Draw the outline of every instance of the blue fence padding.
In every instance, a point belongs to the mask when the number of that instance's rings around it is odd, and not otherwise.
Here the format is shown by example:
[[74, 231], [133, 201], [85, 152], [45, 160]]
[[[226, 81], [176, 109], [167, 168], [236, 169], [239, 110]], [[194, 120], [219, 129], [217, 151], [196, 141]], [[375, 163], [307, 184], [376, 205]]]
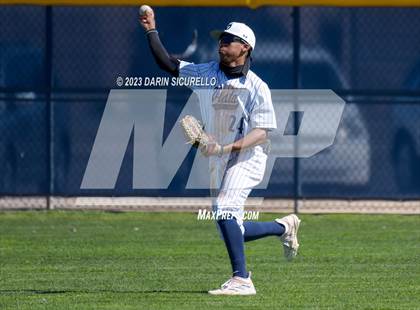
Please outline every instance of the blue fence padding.
[[[257, 43], [253, 56], [252, 70], [262, 77], [272, 89], [293, 89], [293, 78], [297, 75], [300, 88], [333, 89], [348, 102], [334, 146], [311, 158], [300, 160], [297, 180], [293, 172], [295, 163], [294, 159], [278, 159], [268, 189], [257, 193], [269, 197], [389, 198], [420, 198], [420, 133], [417, 125], [420, 114], [420, 9], [388, 8], [301, 8], [298, 17], [287, 7], [269, 7], [252, 10], [244, 8], [159, 8], [155, 9], [160, 37], [171, 53], [181, 53], [190, 43], [194, 30], [198, 31], [198, 49], [188, 60], [198, 63], [217, 59], [217, 43], [209, 34], [211, 30], [224, 28], [229, 21], [242, 21], [250, 25], [256, 33]], [[80, 195], [201, 195], [202, 191], [185, 191], [184, 185], [194, 153], [190, 153], [168, 191], [132, 191], [132, 148], [130, 143], [115, 189], [106, 191], [81, 191], [80, 185], [110, 88], [116, 88], [117, 76], [164, 76], [153, 60], [142, 30], [137, 21], [139, 11], [134, 7], [52, 7], [49, 15], [45, 6], [0, 6], [0, 195], [40, 195], [51, 194], [67, 196]], [[182, 99], [169, 101], [167, 107], [176, 115], [183, 103]], [[298, 64], [294, 66], [294, 43], [300, 36]], [[169, 89], [174, 97], [189, 90]], [[294, 25], [293, 18], [299, 18], [297, 30]]]

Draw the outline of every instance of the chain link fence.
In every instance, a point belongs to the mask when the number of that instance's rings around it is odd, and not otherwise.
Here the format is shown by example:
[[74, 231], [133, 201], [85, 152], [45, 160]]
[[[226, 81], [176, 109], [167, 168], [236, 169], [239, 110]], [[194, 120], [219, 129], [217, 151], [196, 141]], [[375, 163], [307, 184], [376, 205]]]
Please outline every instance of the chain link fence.
[[[420, 135], [417, 124], [420, 114], [420, 9], [392, 8], [371, 8], [266, 7], [255, 10], [243, 8], [156, 8], [157, 24], [161, 38], [170, 53], [181, 54], [191, 42], [194, 32], [198, 34], [196, 51], [186, 60], [198, 63], [217, 59], [217, 42], [209, 35], [213, 29], [222, 29], [231, 21], [241, 21], [251, 26], [258, 38], [251, 68], [273, 89], [332, 89], [347, 102], [334, 144], [311, 158], [304, 159], [282, 158], [277, 159], [268, 189], [255, 191], [254, 195], [286, 200], [286, 208], [293, 207], [295, 199], [337, 199], [400, 200], [420, 198]], [[203, 191], [185, 191], [185, 180], [195, 154], [190, 152], [168, 190], [132, 190], [133, 142], [131, 137], [115, 189], [99, 191], [80, 190], [80, 186], [110, 89], [117, 88], [116, 77], [166, 76], [154, 62], [142, 30], [138, 23], [138, 10], [134, 7], [84, 7], [0, 6], [0, 195], [4, 196], [2, 207], [36, 207], [51, 203], [45, 196], [63, 197], [72, 201], [69, 205], [74, 206], [75, 197], [84, 196], [178, 197], [203, 196]], [[178, 115], [190, 93], [188, 89], [168, 88], [167, 115]], [[63, 199], [54, 198], [55, 207], [67, 206]], [[171, 127], [165, 126], [165, 136]], [[25, 203], [20, 203], [23, 197], [28, 197]]]

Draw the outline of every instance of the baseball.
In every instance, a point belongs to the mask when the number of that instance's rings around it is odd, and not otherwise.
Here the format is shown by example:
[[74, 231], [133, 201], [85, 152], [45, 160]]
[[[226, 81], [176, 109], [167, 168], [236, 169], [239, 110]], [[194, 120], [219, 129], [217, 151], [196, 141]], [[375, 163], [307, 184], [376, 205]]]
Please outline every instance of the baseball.
[[146, 5], [142, 5], [139, 9], [139, 13], [141, 17], [142, 16], [145, 15], [148, 11], [153, 12], [152, 8], [150, 6]]

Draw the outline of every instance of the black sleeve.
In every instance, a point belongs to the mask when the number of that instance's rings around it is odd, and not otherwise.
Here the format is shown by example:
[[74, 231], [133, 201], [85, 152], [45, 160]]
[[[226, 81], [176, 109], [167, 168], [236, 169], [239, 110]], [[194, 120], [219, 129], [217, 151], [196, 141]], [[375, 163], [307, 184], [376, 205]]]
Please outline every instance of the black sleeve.
[[179, 64], [180, 64], [179, 60], [169, 55], [162, 43], [161, 42], [157, 30], [153, 29], [146, 32], [146, 34], [151, 51], [154, 57], [156, 62], [161, 69], [166, 71], [174, 76], [179, 76]]

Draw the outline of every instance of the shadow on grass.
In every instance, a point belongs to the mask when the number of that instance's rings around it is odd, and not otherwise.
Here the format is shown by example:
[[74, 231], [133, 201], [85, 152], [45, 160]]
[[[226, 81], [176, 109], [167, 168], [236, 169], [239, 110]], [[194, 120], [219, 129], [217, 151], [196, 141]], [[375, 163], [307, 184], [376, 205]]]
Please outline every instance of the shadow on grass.
[[141, 290], [83, 290], [47, 290], [25, 289], [19, 290], [0, 290], [0, 294], [38, 294], [42, 295], [55, 294], [63, 294], [76, 293], [89, 294], [104, 293], [139, 294], [159, 294], [161, 293], [166, 294], [178, 293], [201, 294], [207, 294], [207, 291], [201, 290]]

